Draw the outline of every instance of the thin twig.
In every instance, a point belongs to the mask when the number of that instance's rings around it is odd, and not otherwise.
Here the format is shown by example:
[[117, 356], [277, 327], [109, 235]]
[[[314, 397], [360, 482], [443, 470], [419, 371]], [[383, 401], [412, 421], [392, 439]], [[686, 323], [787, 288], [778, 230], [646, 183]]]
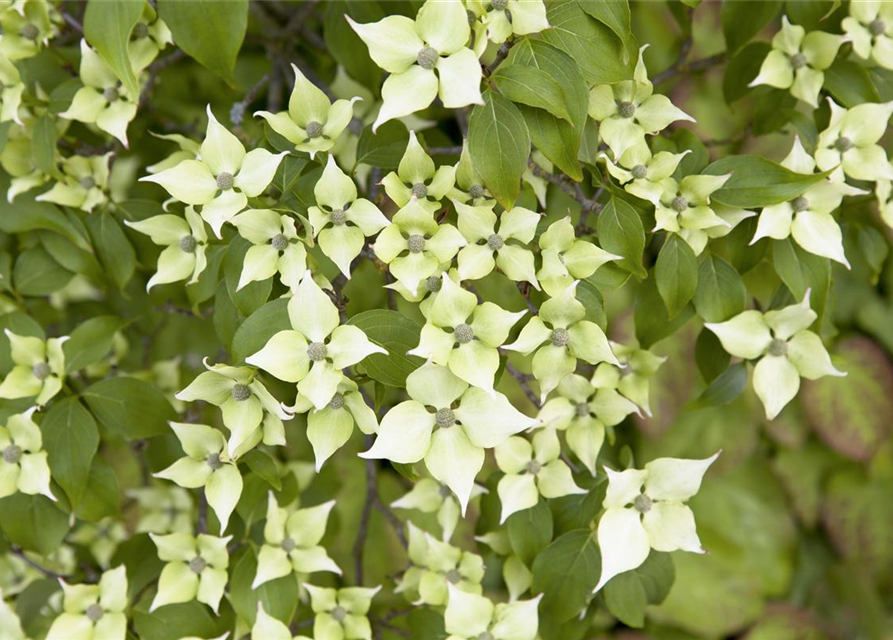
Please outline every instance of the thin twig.
[[580, 203], [584, 210], [588, 209], [597, 213], [601, 211], [602, 205], [593, 198], [586, 197], [581, 188], [575, 183], [565, 176], [561, 175], [553, 174], [544, 170], [531, 158], [528, 161], [528, 166], [534, 175], [544, 179], [558, 187], [573, 199]]
[[541, 407], [540, 401], [529, 385], [529, 376], [521, 372], [510, 363], [506, 363], [506, 369], [518, 382], [530, 402], [538, 409]]
[[204, 489], [201, 489], [199, 496], [198, 514], [197, 529], [198, 533], [203, 534], [207, 533], [207, 516], [208, 504]]
[[449, 146], [445, 147], [428, 147], [426, 151], [430, 155], [457, 155], [461, 154], [463, 147], [461, 146]]
[[10, 546], [10, 552], [21, 559], [25, 564], [39, 572], [48, 578], [56, 580], [66, 577], [40, 565], [29, 558], [21, 548], [16, 545]]
[[269, 82], [270, 78], [270, 74], [265, 74], [255, 85], [251, 87], [242, 100], [233, 104], [230, 110], [230, 120], [235, 127], [240, 127], [243, 123], [246, 110], [251, 103], [255, 100], [261, 88]]
[[508, 56], [511, 49], [514, 44], [514, 40], [510, 39], [504, 42], [500, 47], [492, 63], [483, 69], [483, 73], [485, 77], [490, 77], [496, 69]]
[[709, 57], [678, 65], [672, 65], [668, 69], [652, 78], [652, 84], [656, 86], [669, 80], [678, 75], [692, 73], [704, 70], [722, 63], [726, 60], [726, 53], [722, 52]]
[[[355, 584], [359, 586], [363, 585], [363, 562], [366, 540], [372, 511], [375, 500], [377, 473], [374, 460], [366, 459], [366, 495], [356, 538], [353, 549]], [[366, 436], [366, 447], [371, 446], [371, 436]]]

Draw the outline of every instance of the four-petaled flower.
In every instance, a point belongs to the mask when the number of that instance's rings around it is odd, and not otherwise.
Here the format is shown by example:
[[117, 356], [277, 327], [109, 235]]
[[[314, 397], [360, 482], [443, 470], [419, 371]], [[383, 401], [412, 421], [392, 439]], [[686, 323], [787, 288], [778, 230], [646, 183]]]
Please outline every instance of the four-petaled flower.
[[470, 0], [466, 3], [469, 9], [475, 16], [479, 16], [487, 30], [487, 36], [490, 41], [500, 45], [513, 35], [520, 36], [534, 34], [550, 28], [543, 0]]
[[13, 399], [35, 397], [36, 405], [44, 405], [61, 390], [65, 376], [65, 359], [62, 345], [68, 340], [68, 336], [45, 340], [31, 336], [20, 336], [5, 328], [5, 333], [10, 342], [12, 360], [15, 365], [0, 385], [0, 398]]
[[31, 495], [42, 494], [55, 502], [56, 499], [50, 488], [51, 475], [47, 460], [48, 455], [43, 446], [41, 431], [31, 418], [37, 408], [33, 407], [23, 413], [15, 414], [7, 418], [5, 426], [0, 426], [0, 498], [12, 495], [18, 491]]
[[63, 580], [59, 580], [63, 590], [62, 612], [53, 622], [45, 640], [72, 640], [73, 638], [89, 640], [124, 640], [127, 632], [127, 617], [125, 613], [128, 604], [127, 597], [128, 582], [125, 568], [123, 565], [102, 574], [98, 584], [89, 584], [69, 585]]
[[206, 251], [208, 239], [204, 222], [192, 206], [186, 206], [184, 219], [173, 214], [163, 214], [134, 222], [124, 220], [125, 224], [139, 232], [148, 235], [155, 244], [166, 247], [159, 256], [156, 271], [147, 284], [147, 291], [157, 285], [187, 280], [187, 284], [195, 284], [207, 265]]
[[303, 636], [293, 636], [285, 623], [267, 613], [264, 608], [263, 602], [259, 601], [255, 621], [251, 631], [251, 640], [310, 640]]
[[682, 159], [692, 151], [687, 150], [682, 153], [674, 154], [663, 150], [653, 155], [645, 142], [632, 146], [622, 155], [616, 163], [603, 153], [600, 157], [605, 159], [606, 167], [608, 171], [624, 188], [628, 193], [657, 205], [663, 192], [662, 182], [673, 175]]
[[410, 131], [409, 141], [396, 171], [389, 172], [381, 181], [388, 196], [400, 207], [406, 206], [414, 196], [423, 208], [433, 214], [440, 208], [442, 199], [453, 189], [456, 178], [457, 167], [446, 165], [438, 167], [421, 146], [414, 131]]
[[534, 640], [537, 636], [539, 625], [538, 608], [542, 595], [531, 600], [514, 602], [509, 604], [501, 603], [495, 605], [486, 597], [465, 592], [450, 585], [449, 590], [449, 599], [445, 612], [445, 630], [449, 635], [446, 640]]
[[303, 242], [299, 239], [294, 218], [268, 209], [249, 209], [235, 216], [230, 222], [238, 229], [240, 235], [253, 244], [247, 251], [243, 260], [242, 270], [236, 290], [240, 290], [251, 282], [267, 280], [279, 272], [281, 282], [290, 288], [296, 287], [307, 268], [307, 253]]
[[[391, 503], [390, 507], [405, 509], [416, 509], [425, 513], [437, 513], [437, 520], [442, 530], [442, 540], [447, 543], [451, 538], [460, 517], [460, 507], [449, 487], [431, 478], [422, 478], [413, 485], [412, 489], [399, 499]], [[474, 499], [478, 495], [486, 493], [486, 489], [475, 484], [470, 499]]]
[[314, 639], [319, 640], [372, 640], [371, 626], [367, 615], [370, 608], [372, 599], [381, 587], [371, 588], [352, 587], [339, 589], [325, 588], [304, 584], [303, 588], [311, 595], [311, 608], [314, 614]]
[[233, 536], [219, 537], [203, 534], [195, 536], [183, 533], [174, 533], [167, 535], [149, 534], [157, 549], [159, 558], [166, 563], [160, 574], [157, 592], [149, 609], [150, 613], [163, 606], [188, 602], [194, 600], [207, 604], [216, 614], [228, 580], [229, 553], [226, 546]]
[[77, 155], [62, 159], [59, 166], [61, 173], [51, 189], [37, 196], [35, 200], [41, 202], [45, 201], [64, 206], [81, 209], [89, 213], [97, 206], [108, 201], [109, 162], [113, 152], [100, 156], [83, 156]]
[[829, 96], [828, 101], [831, 112], [830, 121], [827, 128], [819, 134], [815, 155], [816, 163], [820, 171], [832, 170], [831, 179], [837, 181], [843, 181], [845, 175], [857, 180], [875, 181], [883, 179], [889, 180], [893, 179], [893, 167], [888, 161], [884, 148], [878, 143], [886, 131], [888, 122], [893, 112], [893, 101], [882, 103], [864, 103], [848, 109], [839, 106]]
[[540, 283], [547, 294], [551, 296], [558, 296], [577, 280], [585, 279], [592, 275], [598, 268], [608, 262], [621, 259], [621, 256], [609, 253], [590, 242], [576, 238], [575, 230], [568, 216], [551, 224], [538, 240], [541, 251], [542, 266], [537, 274]]
[[395, 593], [406, 593], [416, 597], [416, 604], [427, 604], [435, 606], [446, 605], [448, 598], [448, 586], [453, 585], [465, 592], [482, 594], [481, 580], [484, 576], [484, 564], [481, 556], [458, 548], [436, 539], [409, 522], [408, 527], [408, 554], [412, 566], [405, 572], [396, 589]]

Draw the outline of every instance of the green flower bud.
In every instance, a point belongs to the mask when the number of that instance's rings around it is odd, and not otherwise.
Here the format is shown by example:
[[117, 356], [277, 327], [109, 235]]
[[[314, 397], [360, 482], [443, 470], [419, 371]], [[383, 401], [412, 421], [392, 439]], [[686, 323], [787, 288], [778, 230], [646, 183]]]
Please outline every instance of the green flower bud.
[[462, 579], [460, 572], [456, 569], [451, 569], [445, 574], [446, 580], [452, 584], [458, 584]]
[[557, 328], [553, 330], [551, 337], [551, 342], [553, 346], [559, 347], [563, 347], [567, 345], [569, 341], [569, 334], [566, 328]]
[[252, 396], [250, 389], [247, 385], [243, 384], [235, 384], [231, 390], [231, 395], [235, 401], [240, 402], [248, 400]]
[[149, 33], [149, 29], [147, 24], [142, 22], [135, 25], [132, 34], [133, 38], [138, 39], [142, 39], [148, 37]]
[[770, 355], [778, 357], [786, 356], [788, 352], [788, 346], [786, 341], [779, 339], [773, 339], [769, 345], [767, 351]]
[[682, 196], [678, 196], [673, 199], [671, 204], [671, 208], [675, 210], [676, 212], [681, 213], [687, 210], [689, 206], [688, 202], [686, 198]]
[[443, 428], [449, 428], [454, 425], [456, 421], [454, 412], [448, 408], [440, 408], [435, 415], [435, 420], [438, 427]]
[[102, 93], [104, 99], [109, 102], [114, 102], [118, 100], [120, 96], [118, 90], [114, 87], [109, 87], [104, 89]]
[[92, 189], [96, 184], [94, 178], [90, 177], [91, 176], [87, 176], [80, 179], [79, 182], [80, 185], [83, 189], [88, 190]]
[[423, 235], [418, 234], [410, 235], [407, 241], [408, 249], [411, 253], [420, 253], [424, 250], [425, 246], [425, 239]]
[[323, 133], [323, 128], [322, 124], [317, 121], [310, 121], [306, 127], [306, 131], [308, 138], [312, 139], [320, 137]]
[[26, 23], [22, 28], [20, 33], [22, 37], [28, 40], [36, 40], [40, 34], [39, 29], [37, 26], [31, 23]]
[[426, 46], [418, 52], [417, 59], [418, 64], [424, 69], [431, 70], [435, 67], [439, 57], [438, 53], [435, 49]]
[[330, 219], [333, 225], [338, 226], [345, 224], [346, 220], [346, 214], [343, 209], [336, 209], [331, 212]]
[[639, 164], [634, 167], [631, 171], [631, 173], [634, 179], [644, 179], [647, 174], [647, 166]]
[[806, 56], [802, 53], [798, 53], [790, 57], [790, 62], [792, 67], [796, 70], [800, 69], [806, 66], [807, 62]]
[[32, 367], [32, 372], [34, 376], [39, 380], [44, 380], [49, 376], [51, 372], [49, 366], [46, 362], [36, 362]]
[[800, 212], [805, 210], [809, 208], [809, 202], [807, 198], [800, 196], [791, 201], [791, 206], [794, 212]]
[[285, 235], [280, 233], [275, 235], [271, 240], [271, 246], [278, 251], [283, 251], [287, 248], [289, 244], [289, 240]]
[[503, 239], [499, 234], [493, 234], [488, 237], [487, 242], [488, 247], [493, 251], [497, 251], [503, 247], [505, 243]]
[[185, 253], [194, 253], [197, 247], [197, 241], [194, 236], [190, 235], [186, 235], [181, 238], [179, 244], [180, 249]]
[[200, 556], [195, 556], [189, 563], [189, 568], [193, 573], [197, 574], [201, 574], [207, 566], [207, 561]]
[[853, 148], [854, 144], [850, 138], [845, 136], [841, 136], [835, 141], [834, 145], [837, 151], [843, 153]]
[[468, 192], [470, 197], [473, 199], [477, 199], [484, 196], [484, 189], [482, 185], [476, 184], [471, 186]]
[[234, 178], [232, 174], [227, 172], [222, 172], [216, 176], [216, 184], [218, 188], [222, 191], [227, 191], [232, 189], [234, 182]]
[[429, 292], [435, 293], [440, 291], [443, 285], [441, 277], [436, 276], [429, 276], [426, 281], [426, 285]]
[[542, 469], [542, 465], [539, 461], [535, 460], [531, 460], [527, 465], [525, 469], [526, 472], [531, 475], [537, 475]]
[[291, 538], [285, 538], [281, 544], [281, 548], [288, 553], [292, 552], [296, 547], [296, 542]]
[[423, 199], [427, 197], [428, 192], [427, 187], [424, 183], [417, 183], [412, 186], [412, 195], [419, 199]]
[[344, 396], [340, 393], [336, 393], [332, 398], [328, 406], [332, 409], [336, 410], [340, 409], [344, 406], [345, 402]]
[[884, 21], [880, 19], [875, 19], [869, 24], [868, 29], [872, 36], [878, 37], [886, 32], [886, 25]]
[[639, 494], [635, 499], [633, 503], [635, 509], [640, 513], [645, 513], [649, 511], [652, 507], [653, 501], [648, 495], [644, 494]]
[[499, 11], [503, 11], [507, 9], [508, 0], [492, 0], [491, 5], [494, 10]]
[[467, 324], [463, 323], [458, 325], [454, 328], [454, 334], [456, 341], [460, 344], [466, 344], [472, 341], [474, 334], [472, 327]]
[[2, 453], [2, 459], [9, 464], [17, 464], [20, 460], [22, 456], [22, 449], [15, 444], [11, 444], [4, 449]]
[[331, 615], [334, 620], [340, 623], [346, 618], [347, 612], [345, 608], [341, 606], [337, 606], [331, 611]]
[[617, 106], [618, 110], [618, 114], [623, 118], [631, 118], [634, 116], [636, 108], [634, 103], [627, 101], [623, 101], [625, 102], [620, 102]]
[[85, 614], [86, 616], [91, 622], [96, 623], [104, 616], [104, 612], [102, 608], [99, 604], [93, 603], [86, 609]]
[[327, 355], [327, 348], [325, 344], [321, 342], [312, 342], [308, 345], [307, 354], [309, 359], [314, 362], [321, 361], [325, 359]]
[[217, 470], [223, 466], [219, 453], [212, 453], [207, 456], [205, 461], [208, 466], [213, 470]]

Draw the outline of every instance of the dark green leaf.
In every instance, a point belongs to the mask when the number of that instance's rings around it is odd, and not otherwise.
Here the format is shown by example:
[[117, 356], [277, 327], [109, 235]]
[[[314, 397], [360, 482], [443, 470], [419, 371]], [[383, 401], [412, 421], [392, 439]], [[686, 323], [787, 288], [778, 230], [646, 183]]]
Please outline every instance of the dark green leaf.
[[98, 522], [103, 519], [120, 515], [119, 500], [119, 487], [114, 471], [100, 456], [96, 456], [93, 460], [90, 470], [86, 489], [76, 512], [77, 517], [91, 522]]
[[536, 108], [544, 109], [556, 117], [570, 122], [571, 118], [566, 106], [565, 92], [549, 73], [539, 68], [522, 64], [509, 64], [499, 66], [493, 78], [503, 95], [514, 102]]
[[409, 139], [409, 133], [403, 123], [395, 120], [387, 122], [378, 128], [377, 132], [373, 134], [371, 125], [364, 128], [360, 135], [357, 145], [357, 154], [356, 165], [365, 164], [387, 170], [396, 169], [405, 152]]
[[279, 465], [267, 452], [259, 449], [252, 449], [240, 458], [240, 462], [245, 462], [251, 470], [253, 472], [262, 478], [276, 490], [281, 492], [282, 486]]
[[0, 500], [0, 528], [9, 540], [23, 549], [36, 552], [42, 555], [49, 555], [58, 549], [68, 531], [68, 516], [57, 508], [53, 501], [42, 495], [27, 495], [20, 492]]
[[546, 548], [552, 540], [553, 532], [553, 519], [552, 514], [544, 499], [540, 498], [539, 502], [534, 507], [512, 514], [506, 521], [509, 540], [514, 551], [528, 567], [541, 551]]
[[102, 426], [110, 432], [119, 434], [130, 439], [147, 438], [168, 433], [168, 421], [177, 419], [176, 413], [168, 401], [157, 387], [143, 380], [128, 376], [119, 376], [98, 381], [86, 389], [81, 395]]
[[869, 72], [865, 67], [853, 61], [840, 58], [824, 71], [824, 82], [823, 86], [835, 99], [838, 103], [847, 108], [851, 108], [867, 102], [881, 102], [881, 97], [875, 87]]
[[114, 282], [119, 289], [123, 289], [133, 275], [136, 264], [136, 257], [134, 249], [118, 221], [105, 210], [88, 216], [86, 221], [99, 257], [109, 278]]
[[72, 506], [76, 509], [87, 486], [92, 460], [98, 449], [99, 443], [99, 432], [92, 415], [81, 404], [77, 398], [67, 398], [54, 403], [43, 419], [40, 425], [44, 447], [48, 454], [48, 460], [53, 479], [63, 488]]
[[704, 169], [704, 174], [715, 175], [732, 174], [727, 182], [718, 190], [711, 195], [711, 201], [736, 207], [747, 208], [763, 207], [789, 201], [801, 195], [811, 186], [827, 178], [827, 173], [809, 174], [799, 174], [765, 158], [747, 155], [731, 155], [714, 162]]
[[133, 70], [128, 51], [128, 46], [133, 28], [139, 20], [145, 7], [145, 3], [141, 1], [125, 0], [90, 0], [87, 4], [83, 21], [84, 36], [87, 41], [109, 65], [131, 95], [136, 97], [141, 91]]
[[13, 204], [7, 202], [5, 198], [0, 198], [0, 230], [9, 233], [21, 233], [32, 230], [43, 229], [54, 231], [63, 235], [85, 251], [92, 251], [92, 247], [85, 236], [80, 233], [71, 222], [56, 206], [49, 203], [36, 202], [27, 196], [18, 196]]
[[266, 303], [259, 309], [250, 315], [238, 328], [233, 338], [232, 351], [233, 360], [240, 362], [249, 356], [259, 351], [275, 333], [291, 328], [287, 310], [287, 299], [278, 299]]
[[253, 590], [251, 586], [257, 572], [257, 558], [254, 550], [248, 546], [241, 555], [234, 559], [230, 584], [230, 600], [236, 613], [250, 624], [254, 622], [257, 613], [258, 603], [262, 603], [266, 612], [275, 618], [286, 621], [290, 620], [294, 614], [298, 603], [297, 583], [294, 576], [290, 574], [285, 577], [270, 581]]
[[21, 294], [31, 296], [42, 296], [52, 294], [66, 285], [74, 275], [60, 265], [40, 246], [22, 252], [17, 258], [14, 269], [14, 286]]
[[594, 588], [597, 584], [601, 570], [601, 563], [598, 548], [594, 539], [594, 533], [587, 528], [570, 531], [557, 539], [538, 555], [532, 566], [533, 577], [532, 592], [545, 594], [540, 604], [540, 611], [561, 623], [571, 619], [584, 609]]
[[627, 0], [587, 0], [580, 2], [580, 6], [587, 14], [609, 27], [614, 34], [621, 40], [626, 48], [627, 56], [622, 60], [627, 61], [630, 54], [635, 54], [637, 49], [636, 42], [631, 30], [631, 18], [629, 5]]
[[405, 386], [406, 376], [419, 367], [423, 362], [421, 358], [406, 355], [406, 352], [418, 346], [421, 328], [413, 320], [395, 311], [380, 309], [361, 312], [349, 319], [349, 323], [360, 328], [373, 343], [388, 350], [388, 355], [374, 353], [361, 362], [368, 376], [389, 386], [400, 387]]
[[726, 405], [738, 398], [745, 389], [747, 382], [747, 369], [744, 363], [740, 362], [730, 366], [727, 370], [718, 376], [691, 405], [692, 410], [708, 407]]
[[666, 337], [672, 335], [694, 315], [693, 307], [687, 306], [671, 320], [666, 307], [658, 291], [654, 277], [643, 281], [636, 298], [634, 316], [636, 335], [643, 348], [648, 349], [652, 345]]
[[725, 70], [723, 78], [723, 95], [727, 103], [731, 104], [748, 94], [751, 90], [749, 85], [757, 76], [764, 60], [771, 49], [771, 44], [764, 42], [752, 42], [747, 45], [731, 59]]
[[721, 12], [722, 27], [726, 42], [727, 51], [731, 54], [735, 54], [755, 36], [763, 30], [778, 14], [783, 4], [783, 0], [753, 0], [745, 2], [739, 2], [732, 0], [726, 0], [722, 3]]
[[738, 272], [727, 262], [721, 257], [711, 254], [704, 259], [699, 266], [697, 290], [694, 297], [694, 305], [699, 316], [707, 322], [722, 322], [743, 311], [747, 301], [747, 290]]
[[148, 612], [149, 601], [143, 600], [133, 611], [133, 621], [139, 640], [178, 640], [183, 637], [217, 638], [232, 626], [232, 614], [217, 616], [210, 608], [196, 600], [181, 604], [174, 604], [161, 607], [152, 613]]
[[372, 0], [333, 0], [325, 3], [324, 38], [330, 53], [346, 71], [349, 76], [377, 94], [380, 89], [382, 71], [370, 58], [367, 47], [350, 26], [344, 16], [347, 15], [360, 24], [377, 22], [386, 15], [379, 2]]
[[624, 257], [618, 264], [640, 278], [644, 278], [647, 273], [643, 267], [642, 256], [645, 244], [645, 233], [641, 218], [636, 209], [626, 202], [616, 198], [612, 198], [598, 217], [597, 230], [600, 245], [604, 250]]
[[654, 272], [657, 288], [666, 306], [671, 319], [690, 302], [697, 289], [698, 283], [698, 266], [697, 259], [693, 251], [686, 241], [676, 234], [670, 234], [660, 252], [656, 262]]
[[716, 335], [705, 327], [698, 335], [695, 345], [695, 358], [698, 369], [706, 382], [711, 382], [728, 368], [731, 358], [730, 354], [725, 351]]
[[54, 118], [48, 114], [40, 117], [34, 126], [31, 145], [32, 161], [35, 167], [47, 174], [54, 175], [58, 173], [55, 163], [56, 146], [58, 135]]
[[576, 297], [584, 306], [586, 313], [585, 319], [592, 322], [596, 323], [603, 331], [607, 330], [607, 317], [605, 312], [603, 296], [596, 286], [586, 280], [582, 280], [577, 284]]
[[66, 372], [70, 373], [81, 369], [102, 359], [111, 350], [112, 340], [115, 334], [122, 325], [121, 319], [115, 316], [97, 316], [86, 321], [77, 327], [70, 335], [69, 339], [63, 345]]

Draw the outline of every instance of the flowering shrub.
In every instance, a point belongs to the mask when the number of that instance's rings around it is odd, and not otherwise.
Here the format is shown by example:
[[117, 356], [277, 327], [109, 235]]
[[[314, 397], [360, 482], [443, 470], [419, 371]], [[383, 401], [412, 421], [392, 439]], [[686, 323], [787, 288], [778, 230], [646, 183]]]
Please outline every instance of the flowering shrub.
[[720, 638], [799, 640], [888, 637], [893, 551], [893, 383], [889, 243], [893, 236], [893, 168], [885, 149], [893, 102], [893, 9], [880, 1], [474, 0], [251, 2], [247, 0], [5, 0], [0, 3], [0, 457], [0, 640], [550, 640]]

